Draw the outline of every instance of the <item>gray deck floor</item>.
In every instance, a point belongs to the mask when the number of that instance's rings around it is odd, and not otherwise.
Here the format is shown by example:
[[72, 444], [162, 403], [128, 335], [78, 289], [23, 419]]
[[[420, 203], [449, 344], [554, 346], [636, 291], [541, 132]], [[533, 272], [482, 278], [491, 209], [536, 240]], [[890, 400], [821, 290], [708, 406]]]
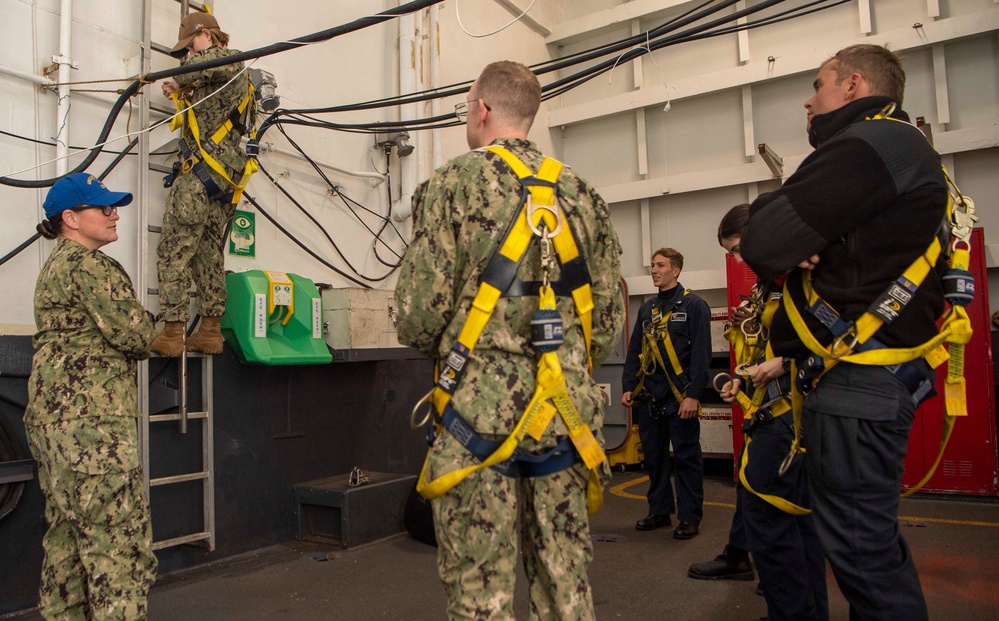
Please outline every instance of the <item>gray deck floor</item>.
[[[426, 620], [444, 619], [445, 597], [436, 575], [435, 550], [404, 535], [350, 550], [303, 542], [290, 542], [211, 566], [160, 577], [150, 596], [150, 621], [241, 620], [328, 620], [363, 621], [371, 619]], [[706, 505], [701, 535], [690, 541], [673, 540], [669, 528], [646, 533], [634, 530], [634, 522], [646, 514], [644, 474], [637, 472], [615, 476], [603, 510], [592, 519], [596, 555], [590, 573], [598, 618], [607, 620], [756, 621], [767, 614], [764, 599], [755, 594], [756, 582], [698, 581], [685, 577], [689, 564], [713, 558], [725, 545], [736, 496], [731, 482], [720, 479], [705, 479]], [[926, 595], [931, 619], [954, 621], [999, 621], [999, 504], [994, 502], [919, 497], [902, 501], [903, 532], [912, 549]], [[831, 619], [848, 619], [847, 605], [829, 573]], [[527, 619], [526, 591], [521, 573], [515, 605], [518, 619]], [[20, 619], [38, 619], [35, 614]]]

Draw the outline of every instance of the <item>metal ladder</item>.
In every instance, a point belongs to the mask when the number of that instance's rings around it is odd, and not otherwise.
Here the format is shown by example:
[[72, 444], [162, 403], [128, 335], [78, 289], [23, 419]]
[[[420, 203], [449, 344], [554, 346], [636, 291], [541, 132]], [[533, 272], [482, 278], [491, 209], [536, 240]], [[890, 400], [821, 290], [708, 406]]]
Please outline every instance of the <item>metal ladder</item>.
[[[212, 551], [216, 548], [213, 389], [213, 357], [185, 352], [179, 359], [177, 413], [151, 414], [150, 360], [141, 362], [138, 371], [138, 395], [141, 418], [139, 431], [141, 456], [146, 494], [151, 498], [152, 488], [198, 481], [202, 484], [202, 528], [194, 532], [160, 540], [154, 540], [152, 549], [157, 550], [184, 544], [198, 544]], [[201, 420], [201, 470], [150, 479], [150, 425], [176, 421], [179, 434], [187, 434], [189, 420]], [[137, 281], [137, 288], [147, 309], [150, 297], [158, 295], [158, 291], [147, 284], [150, 264], [150, 236], [160, 233], [161, 227], [150, 225], [148, 215], [150, 171], [166, 173], [171, 171], [150, 161], [150, 139], [147, 131], [140, 135], [137, 194], [142, 207], [139, 211], [139, 230], [144, 233], [138, 236], [139, 271]], [[152, 52], [169, 54], [170, 47], [151, 41], [152, 23], [152, 0], [143, 0], [141, 15], [141, 76], [150, 73]], [[202, 405], [199, 411], [189, 412], [187, 404], [188, 357], [202, 357], [201, 373]], [[151, 105], [148, 88], [140, 95], [139, 116], [140, 127], [149, 127], [152, 107], [173, 115], [173, 110]], [[187, 0], [176, 0], [180, 7], [178, 21], [191, 10], [204, 10], [205, 5]]]

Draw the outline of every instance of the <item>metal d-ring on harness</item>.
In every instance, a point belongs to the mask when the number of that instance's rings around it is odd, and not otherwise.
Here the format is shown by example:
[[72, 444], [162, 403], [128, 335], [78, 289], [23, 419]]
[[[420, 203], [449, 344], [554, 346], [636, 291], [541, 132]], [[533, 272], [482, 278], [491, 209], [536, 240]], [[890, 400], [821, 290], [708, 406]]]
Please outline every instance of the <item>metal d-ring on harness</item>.
[[[495, 145], [484, 148], [503, 159], [520, 180], [524, 190], [522, 205], [481, 276], [479, 286], [457, 340], [448, 356], [438, 364], [437, 386], [413, 408], [410, 424], [416, 425], [419, 408], [428, 401], [433, 406], [424, 421], [436, 412], [435, 424], [429, 430], [434, 435], [445, 429], [478, 459], [480, 463], [447, 473], [432, 481], [425, 479], [430, 452], [417, 481], [417, 491], [430, 500], [441, 496], [472, 473], [484, 468], [492, 468], [508, 476], [539, 476], [563, 470], [582, 460], [591, 473], [587, 493], [587, 507], [592, 515], [602, 503], [602, 489], [597, 469], [606, 459], [601, 447], [569, 398], [557, 353], [563, 337], [562, 317], [556, 307], [556, 288], [571, 296], [585, 339], [589, 367], [592, 372], [590, 353], [593, 305], [589, 272], [570, 228], [564, 225], [565, 215], [556, 202], [556, 186], [563, 164], [547, 157], [536, 174], [505, 148]], [[502, 443], [482, 438], [450, 404], [474, 348], [500, 297], [517, 295], [539, 295], [539, 309], [531, 320], [532, 344], [539, 355], [535, 392], [527, 408], [508, 437]], [[568, 430], [569, 437], [543, 454], [526, 453], [517, 447], [526, 434], [539, 441], [557, 412]], [[516, 274], [530, 244], [537, 238], [540, 242], [542, 283], [526, 283], [516, 280]], [[551, 281], [552, 249], [560, 262], [562, 279], [557, 284]]]
[[[795, 446], [797, 446], [803, 398], [832, 367], [841, 362], [885, 367], [910, 390], [914, 404], [918, 405], [932, 390], [932, 371], [948, 360], [948, 372], [944, 386], [945, 408], [944, 430], [937, 457], [922, 480], [902, 495], [908, 495], [918, 490], [931, 478], [940, 462], [953, 428], [955, 417], [967, 415], [965, 384], [963, 375], [964, 345], [970, 341], [972, 329], [965, 307], [973, 300], [975, 284], [969, 271], [971, 234], [976, 217], [973, 201], [962, 194], [944, 168], [944, 173], [949, 189], [945, 221], [927, 249], [871, 305], [856, 321], [845, 320], [813, 290], [810, 272], [798, 273], [805, 296], [808, 312], [822, 323], [834, 337], [829, 347], [823, 346], [811, 332], [791, 297], [785, 282], [784, 306], [799, 338], [812, 354], [797, 373], [793, 396], [795, 424]], [[950, 266], [943, 279], [945, 299], [950, 305], [937, 336], [918, 346], [910, 348], [887, 348], [873, 336], [879, 329], [895, 320], [914, 296], [924, 279], [934, 267], [942, 251], [950, 257]], [[893, 103], [871, 120], [886, 119], [894, 108]]]

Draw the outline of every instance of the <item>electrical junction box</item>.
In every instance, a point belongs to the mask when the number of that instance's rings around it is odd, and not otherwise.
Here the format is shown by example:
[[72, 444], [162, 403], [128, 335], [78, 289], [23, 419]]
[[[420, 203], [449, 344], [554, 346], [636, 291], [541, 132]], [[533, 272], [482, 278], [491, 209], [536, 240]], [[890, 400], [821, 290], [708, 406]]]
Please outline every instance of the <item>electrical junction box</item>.
[[732, 457], [733, 453], [732, 440], [732, 432], [733, 423], [731, 406], [724, 404], [717, 405], [706, 405], [702, 407], [702, 414], [700, 420], [700, 443], [703, 455], [707, 457]]
[[712, 352], [716, 354], [729, 352], [730, 345], [725, 336], [725, 323], [728, 318], [728, 309], [725, 307], [711, 307], [711, 320], [710, 324]]
[[396, 307], [394, 299], [394, 291], [357, 288], [334, 288], [322, 291], [323, 324], [326, 343], [334, 350], [384, 349], [389, 348], [408, 349], [398, 343], [396, 324]]

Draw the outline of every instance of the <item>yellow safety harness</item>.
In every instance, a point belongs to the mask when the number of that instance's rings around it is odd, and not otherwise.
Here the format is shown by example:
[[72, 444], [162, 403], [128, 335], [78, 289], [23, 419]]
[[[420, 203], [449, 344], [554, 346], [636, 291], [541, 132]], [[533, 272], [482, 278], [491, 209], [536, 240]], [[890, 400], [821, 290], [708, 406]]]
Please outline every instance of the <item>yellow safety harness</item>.
[[[742, 306], [751, 312], [751, 316], [738, 324], [731, 324], [726, 328], [725, 337], [732, 345], [736, 363], [735, 373], [746, 378], [749, 374], [749, 367], [774, 357], [769, 344], [769, 327], [780, 302], [780, 295], [769, 295], [765, 287], [758, 284], [753, 288], [752, 296]], [[768, 393], [768, 386], [757, 386], [751, 399], [742, 390], [736, 394], [736, 398], [744, 413], [744, 445], [739, 468], [739, 479], [745, 489], [784, 512], [795, 515], [807, 515], [812, 511], [777, 495], [763, 493], [753, 488], [746, 475], [752, 438], [747, 428], [765, 409], [774, 420], [792, 410], [790, 400], [787, 396], [778, 397], [764, 407], [763, 401]]]
[[[668, 330], [668, 323], [676, 305], [664, 314], [656, 305], [652, 309], [652, 320], [643, 325], [643, 334], [642, 347], [639, 358], [638, 383], [632, 392], [638, 394], [643, 390], [646, 377], [655, 373], [657, 368], [663, 369], [668, 384], [678, 404], [682, 403], [686, 396], [686, 386], [680, 387], [683, 382], [684, 374], [680, 361]], [[658, 345], [661, 341], [666, 352], [670, 364], [666, 365]], [[680, 299], [690, 294], [691, 290], [685, 289]], [[702, 408], [698, 403], [698, 417], [702, 412]]]
[[[202, 140], [201, 130], [191, 101], [181, 96], [179, 91], [175, 91], [171, 96], [178, 114], [171, 120], [170, 129], [174, 130], [186, 123], [198, 147], [198, 153], [192, 153], [182, 136], [179, 143], [182, 158], [173, 175], [167, 176], [170, 184], [174, 176], [193, 170], [205, 186], [210, 199], [216, 200], [228, 198], [230, 190], [232, 195], [228, 202], [238, 204], [249, 180], [258, 169], [258, 164], [255, 152], [250, 153], [239, 180], [235, 181], [231, 178], [224, 165], [211, 155], [235, 127], [247, 128], [241, 126], [240, 121], [250, 107], [249, 124], [253, 122], [252, 106], [254, 101], [254, 88], [251, 82], [247, 93], [225, 121], [206, 141]], [[228, 186], [228, 191], [219, 187], [204, 168], [204, 164], [225, 180]], [[256, 129], [251, 127], [250, 134], [251, 144], [255, 143]]]
[[561, 322], [556, 306], [555, 292], [549, 278], [549, 266], [552, 246], [560, 263], [562, 281], [570, 290], [582, 328], [588, 356], [588, 369], [592, 372], [591, 348], [593, 300], [588, 270], [563, 212], [556, 202], [557, 181], [563, 164], [547, 157], [536, 174], [504, 147], [493, 145], [484, 149], [501, 157], [517, 176], [526, 190], [521, 208], [483, 274], [478, 289], [458, 338], [439, 373], [437, 385], [417, 406], [429, 399], [438, 415], [435, 432], [440, 433], [442, 418], [459, 383], [466, 364], [499, 299], [512, 281], [529, 245], [536, 237], [540, 238], [544, 279], [539, 291], [539, 310], [532, 322], [535, 347], [541, 354], [537, 364], [536, 390], [526, 410], [509, 436], [489, 455], [478, 463], [446, 474], [432, 481], [426, 480], [429, 451], [417, 483], [417, 491], [430, 500], [439, 497], [471, 474], [484, 468], [498, 466], [512, 457], [526, 434], [539, 441], [557, 411], [565, 423], [573, 446], [591, 473], [587, 493], [587, 508], [592, 515], [602, 504], [602, 486], [597, 468], [607, 459], [604, 452], [570, 400], [556, 350], [558, 346], [539, 346], [539, 331], [543, 342], [561, 341]]
[[[829, 346], [823, 346], [812, 333], [793, 300], [785, 283], [783, 305], [799, 338], [812, 355], [803, 369], [797, 373], [798, 380], [791, 394], [795, 424], [795, 441], [782, 469], [786, 469], [796, 452], [805, 452], [799, 445], [801, 417], [804, 393], [817, 383], [823, 375], [839, 362], [895, 368], [922, 359], [934, 370], [948, 360], [948, 370], [944, 388], [945, 414], [942, 439], [936, 459], [924, 477], [902, 496], [914, 493], [929, 481], [940, 462], [951, 434], [956, 417], [967, 416], [966, 389], [964, 377], [964, 345], [970, 341], [972, 329], [965, 307], [973, 299], [974, 285], [969, 271], [971, 234], [976, 218], [973, 201], [962, 194], [944, 168], [944, 174], [949, 187], [945, 224], [950, 226], [950, 242], [946, 249], [950, 259], [950, 269], [944, 280], [945, 298], [950, 304], [937, 335], [923, 344], [909, 348], [886, 348], [873, 338], [882, 326], [894, 320], [914, 296], [919, 286], [934, 267], [944, 247], [939, 236], [935, 236], [926, 251], [916, 259], [856, 321], [846, 321], [814, 291], [809, 270], [797, 270], [809, 312], [823, 323], [834, 337]], [[895, 105], [891, 105], [873, 119], [887, 118]], [[917, 402], [926, 394], [913, 396]]]

